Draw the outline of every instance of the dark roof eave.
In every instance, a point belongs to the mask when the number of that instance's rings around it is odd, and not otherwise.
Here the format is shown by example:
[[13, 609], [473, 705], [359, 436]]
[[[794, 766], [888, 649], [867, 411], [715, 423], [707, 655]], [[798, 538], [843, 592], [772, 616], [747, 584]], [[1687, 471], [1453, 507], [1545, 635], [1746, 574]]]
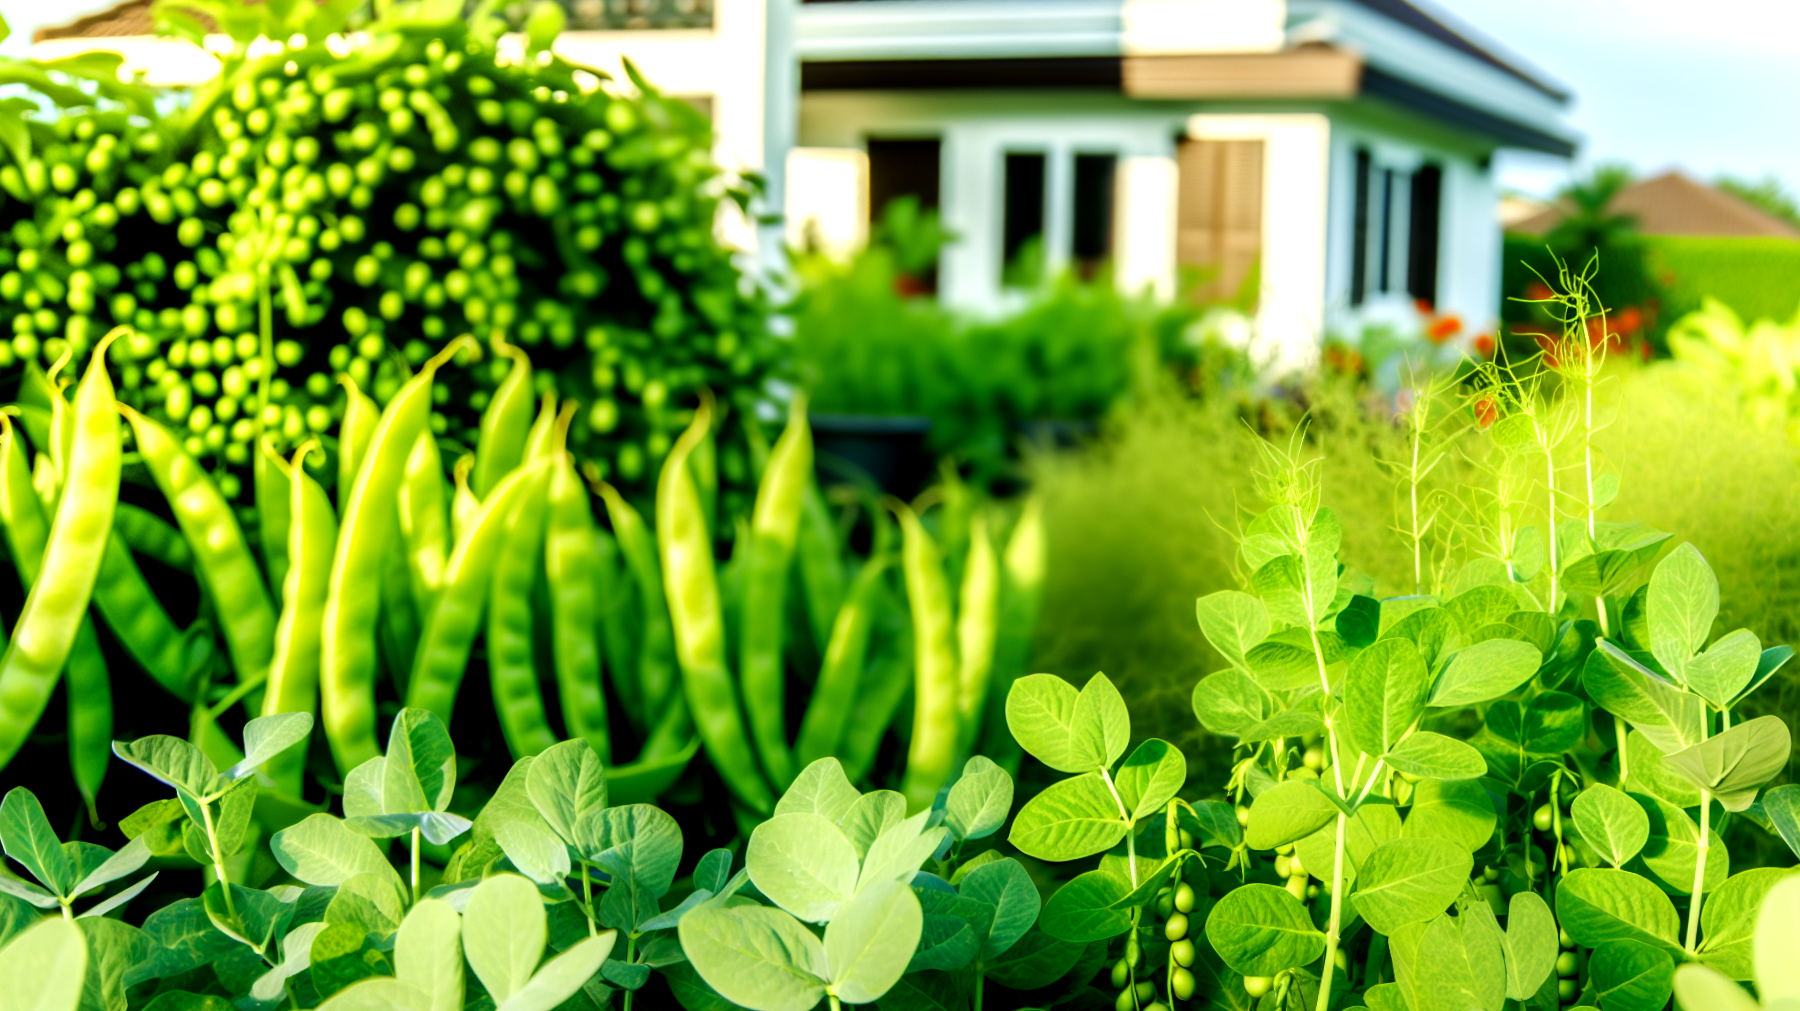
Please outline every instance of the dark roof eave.
[[1362, 80], [1362, 96], [1380, 100], [1489, 137], [1499, 142], [1499, 146], [1537, 151], [1565, 158], [1573, 157], [1576, 149], [1576, 142], [1532, 126], [1491, 113], [1406, 80], [1373, 66], [1365, 66]]

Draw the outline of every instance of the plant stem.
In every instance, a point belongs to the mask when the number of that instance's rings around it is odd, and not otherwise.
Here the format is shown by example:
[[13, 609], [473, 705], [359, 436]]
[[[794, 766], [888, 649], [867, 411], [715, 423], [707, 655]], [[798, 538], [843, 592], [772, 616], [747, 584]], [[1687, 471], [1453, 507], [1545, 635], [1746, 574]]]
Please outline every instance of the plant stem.
[[1128, 850], [1128, 865], [1133, 891], [1138, 886], [1138, 880], [1135, 852], [1135, 838], [1131, 831], [1132, 821], [1130, 812], [1126, 809], [1121, 796], [1115, 786], [1113, 781], [1105, 767], [1101, 767], [1099, 771], [1118, 808], [1121, 818], [1127, 825], [1126, 839]]
[[1619, 787], [1622, 791], [1627, 789], [1628, 771], [1627, 728], [1625, 723], [1622, 719], [1614, 717], [1615, 731], [1618, 747]]
[[[637, 938], [636, 932], [628, 933], [627, 963], [635, 962], [635, 945]], [[624, 1011], [631, 1011], [636, 990], [627, 989], [625, 998], [623, 1003]], [[837, 1005], [837, 998], [833, 994], [832, 1001], [834, 1009]]]
[[1330, 1002], [1331, 982], [1336, 965], [1336, 955], [1340, 938], [1340, 927], [1342, 907], [1341, 892], [1343, 861], [1347, 822], [1347, 816], [1340, 811], [1337, 816], [1334, 861], [1332, 876], [1331, 899], [1327, 936], [1327, 946], [1321, 971], [1320, 988], [1315, 1011], [1328, 1011]]
[[1553, 619], [1560, 610], [1560, 600], [1558, 594], [1558, 540], [1556, 524], [1556, 468], [1554, 460], [1554, 446], [1547, 431], [1542, 434], [1542, 442], [1546, 458], [1547, 506], [1547, 533], [1550, 583], [1547, 609]]
[[1710, 807], [1712, 796], [1709, 791], [1702, 789], [1701, 796], [1700, 832], [1696, 868], [1687, 926], [1685, 947], [1690, 954], [1696, 953], [1704, 887], [1704, 878], [1710, 845]]
[[583, 885], [585, 912], [588, 923], [589, 936], [592, 937], [597, 935], [593, 905], [592, 888], [592, 883], [589, 865], [583, 860], [581, 867]]
[[983, 1011], [984, 979], [984, 973], [979, 965], [975, 968], [975, 980], [972, 1011]]
[[224, 858], [216, 833], [210, 803], [202, 801], [198, 804], [203, 815], [203, 826], [207, 834], [210, 848], [213, 856], [215, 872], [218, 878], [227, 913], [235, 922], [236, 914], [230, 889], [231, 885], [223, 862]]
[[420, 827], [416, 826], [411, 831], [411, 885], [412, 901], [415, 905], [419, 900], [421, 833]]

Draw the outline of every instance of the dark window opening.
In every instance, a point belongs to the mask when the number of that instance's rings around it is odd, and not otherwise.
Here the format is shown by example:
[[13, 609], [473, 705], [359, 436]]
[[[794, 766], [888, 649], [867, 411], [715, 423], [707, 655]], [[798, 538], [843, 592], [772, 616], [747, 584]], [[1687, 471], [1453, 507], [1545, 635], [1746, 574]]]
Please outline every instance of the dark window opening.
[[[935, 229], [926, 226], [926, 217], [935, 219], [940, 205], [941, 175], [941, 142], [937, 139], [871, 139], [867, 141], [869, 164], [869, 210], [871, 224], [878, 229], [887, 219], [890, 204], [897, 200], [910, 197], [915, 213], [891, 223], [909, 234], [887, 236], [904, 247], [929, 236]], [[938, 278], [937, 263], [934, 257], [930, 262], [914, 267], [906, 266], [899, 283], [908, 294], [936, 294]]]
[[1354, 306], [1361, 305], [1367, 295], [1371, 158], [1369, 150], [1358, 148], [1355, 153], [1352, 236], [1352, 254], [1350, 303]]
[[1004, 162], [1002, 246], [1005, 284], [1030, 285], [1041, 277], [1043, 260], [1042, 242], [1045, 224], [1046, 156], [1040, 153], [1006, 153]]
[[1391, 291], [1393, 195], [1395, 173], [1390, 168], [1381, 172], [1381, 192], [1380, 207], [1378, 279], [1377, 290], [1384, 293]]
[[1116, 156], [1109, 154], [1077, 154], [1074, 159], [1071, 259], [1078, 275], [1084, 279], [1092, 278], [1113, 253], [1115, 198]]
[[1441, 218], [1442, 169], [1435, 164], [1425, 164], [1413, 174], [1411, 188], [1408, 253], [1408, 293], [1416, 299], [1434, 307], [1436, 300]]

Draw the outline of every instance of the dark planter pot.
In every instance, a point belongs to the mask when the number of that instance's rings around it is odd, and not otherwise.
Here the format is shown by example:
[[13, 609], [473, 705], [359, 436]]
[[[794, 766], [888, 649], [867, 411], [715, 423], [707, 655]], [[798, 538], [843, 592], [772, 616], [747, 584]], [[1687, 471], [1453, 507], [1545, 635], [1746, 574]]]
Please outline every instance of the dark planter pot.
[[926, 417], [815, 413], [809, 416], [814, 442], [816, 467], [823, 484], [868, 481], [886, 493], [909, 501], [933, 481], [935, 459], [926, 444], [932, 421]]

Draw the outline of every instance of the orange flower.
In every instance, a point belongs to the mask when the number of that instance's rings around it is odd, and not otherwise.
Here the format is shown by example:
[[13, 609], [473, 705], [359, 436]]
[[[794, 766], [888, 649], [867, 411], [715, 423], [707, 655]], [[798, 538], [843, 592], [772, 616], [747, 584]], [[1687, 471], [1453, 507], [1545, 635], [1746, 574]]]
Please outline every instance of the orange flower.
[[1537, 301], [1550, 299], [1554, 294], [1548, 285], [1541, 281], [1533, 281], [1526, 287], [1526, 299]]
[[1497, 403], [1492, 397], [1485, 397], [1475, 401], [1474, 410], [1478, 427], [1483, 430], [1489, 429], [1498, 418], [1499, 413]]
[[1485, 359], [1492, 357], [1496, 348], [1496, 342], [1493, 335], [1484, 333], [1476, 336], [1473, 340], [1473, 350], [1481, 357]]
[[1447, 315], [1436, 319], [1427, 327], [1426, 335], [1431, 342], [1438, 344], [1443, 343], [1461, 331], [1462, 325], [1460, 319], [1454, 315]]

